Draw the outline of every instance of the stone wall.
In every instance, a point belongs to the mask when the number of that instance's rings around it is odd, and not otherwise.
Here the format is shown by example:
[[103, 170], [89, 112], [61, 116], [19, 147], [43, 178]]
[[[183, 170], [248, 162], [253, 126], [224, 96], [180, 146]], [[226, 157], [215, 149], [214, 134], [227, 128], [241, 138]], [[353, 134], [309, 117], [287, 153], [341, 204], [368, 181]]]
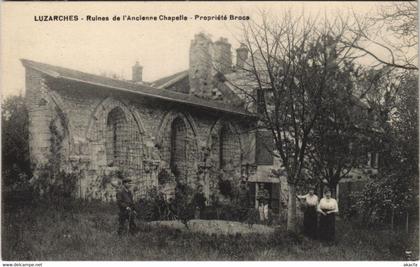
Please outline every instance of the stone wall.
[[[170, 171], [171, 143], [171, 124], [176, 119], [182, 120], [186, 127], [186, 156], [185, 165], [181, 166], [189, 184], [194, 187], [198, 184], [209, 184], [209, 180], [216, 181], [216, 177], [212, 177], [210, 169], [217, 170], [220, 166], [210, 159], [218, 159], [217, 150], [211, 149], [217, 140], [221, 125], [228, 125], [229, 154], [232, 158], [230, 167], [238, 176], [241, 172], [242, 158], [250, 158], [243, 153], [250, 150], [244, 148], [242, 140], [249, 139], [246, 128], [250, 122], [234, 116], [169, 102], [148, 98], [89, 85], [82, 83], [48, 77], [32, 69], [27, 69], [26, 75], [27, 89], [27, 99], [30, 121], [30, 155], [35, 169], [48, 161], [48, 156], [51, 146], [51, 138], [50, 125], [55, 125], [64, 137], [59, 156], [63, 158], [62, 168], [70, 172], [77, 169], [79, 177], [78, 193], [81, 198], [111, 201], [115, 199], [115, 190], [111, 185], [113, 174], [119, 170], [132, 179], [136, 197], [143, 196], [150, 187], [158, 185], [157, 175], [163, 169]], [[119, 109], [121, 119], [124, 123], [122, 142], [125, 146], [123, 157], [117, 161], [110, 160], [110, 138], [109, 113]], [[211, 190], [216, 190], [214, 184]]]
[[213, 63], [215, 70], [224, 74], [226, 74], [232, 72], [232, 60], [231, 49], [231, 45], [226, 38], [221, 38], [215, 42], [213, 48]]

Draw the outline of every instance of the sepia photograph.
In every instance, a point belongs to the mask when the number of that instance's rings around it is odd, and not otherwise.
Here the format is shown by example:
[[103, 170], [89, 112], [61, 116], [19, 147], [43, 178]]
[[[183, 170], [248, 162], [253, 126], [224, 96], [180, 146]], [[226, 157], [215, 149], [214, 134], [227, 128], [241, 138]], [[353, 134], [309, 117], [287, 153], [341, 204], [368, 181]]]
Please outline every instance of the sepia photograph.
[[1, 2], [0, 46], [1, 128], [1, 261], [6, 262], [37, 261], [318, 261], [397, 261], [400, 266], [416, 266], [419, 259], [418, 64], [418, 13], [416, 1], [320, 2], [274, 2]]

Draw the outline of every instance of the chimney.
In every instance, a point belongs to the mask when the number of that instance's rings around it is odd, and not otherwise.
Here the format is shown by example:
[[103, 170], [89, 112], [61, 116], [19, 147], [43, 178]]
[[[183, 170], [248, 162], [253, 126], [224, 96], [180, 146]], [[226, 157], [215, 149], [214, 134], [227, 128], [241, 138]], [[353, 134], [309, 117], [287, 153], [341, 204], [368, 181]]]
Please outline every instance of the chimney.
[[212, 56], [211, 52], [213, 43], [209, 37], [203, 33], [198, 33], [200, 34], [196, 34], [190, 45], [189, 72], [190, 94], [205, 98], [210, 98], [212, 94], [211, 92], [212, 80], [212, 72], [213, 68], [212, 63]]
[[228, 41], [228, 39], [226, 38], [221, 37], [219, 40], [214, 43], [213, 52], [213, 59], [214, 67], [216, 71], [221, 73], [226, 74], [232, 71], [232, 62], [231, 45]]
[[246, 45], [242, 43], [239, 48], [236, 49], [236, 65], [238, 69], [243, 69], [245, 66], [246, 62], [248, 58], [248, 49]]
[[132, 81], [135, 83], [142, 83], [142, 72], [143, 68], [139, 63], [137, 60], [135, 64], [132, 68]]

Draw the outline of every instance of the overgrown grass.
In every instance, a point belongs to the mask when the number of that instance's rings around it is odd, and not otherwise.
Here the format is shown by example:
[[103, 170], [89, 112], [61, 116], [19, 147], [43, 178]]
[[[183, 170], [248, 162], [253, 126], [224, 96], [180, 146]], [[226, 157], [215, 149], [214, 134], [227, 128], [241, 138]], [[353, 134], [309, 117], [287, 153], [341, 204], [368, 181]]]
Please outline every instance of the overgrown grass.
[[117, 227], [117, 207], [99, 204], [80, 204], [65, 211], [42, 207], [28, 207], [13, 211], [7, 211], [3, 213], [2, 236], [3, 260], [158, 260], [319, 260], [404, 260], [404, 253], [406, 249], [413, 250], [414, 259], [418, 259], [418, 230], [409, 236], [399, 233], [392, 233], [386, 230], [359, 229], [349, 223], [339, 220], [336, 225], [337, 233], [337, 242], [332, 245], [327, 245], [320, 242], [304, 238], [300, 235], [292, 236], [288, 235], [283, 227], [278, 227], [273, 234], [264, 235], [260, 234], [211, 235], [194, 233], [188, 231], [161, 226], [146, 224], [141, 224], [139, 235], [119, 237], [116, 233]]

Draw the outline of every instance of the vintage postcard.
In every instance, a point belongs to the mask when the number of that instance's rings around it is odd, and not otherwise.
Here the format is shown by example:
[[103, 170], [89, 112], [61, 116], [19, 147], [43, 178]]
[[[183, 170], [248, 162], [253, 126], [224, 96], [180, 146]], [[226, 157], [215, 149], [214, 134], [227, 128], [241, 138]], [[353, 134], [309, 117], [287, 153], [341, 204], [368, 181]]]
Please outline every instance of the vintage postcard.
[[418, 2], [289, 2], [49, 2], [2, 2], [1, 7], [1, 68], [2, 204], [1, 241], [3, 266], [20, 266], [21, 261], [40, 262], [29, 266], [41, 266], [49, 261], [182, 261], [343, 261], [397, 261], [398, 266], [416, 266], [419, 257], [418, 128]]

